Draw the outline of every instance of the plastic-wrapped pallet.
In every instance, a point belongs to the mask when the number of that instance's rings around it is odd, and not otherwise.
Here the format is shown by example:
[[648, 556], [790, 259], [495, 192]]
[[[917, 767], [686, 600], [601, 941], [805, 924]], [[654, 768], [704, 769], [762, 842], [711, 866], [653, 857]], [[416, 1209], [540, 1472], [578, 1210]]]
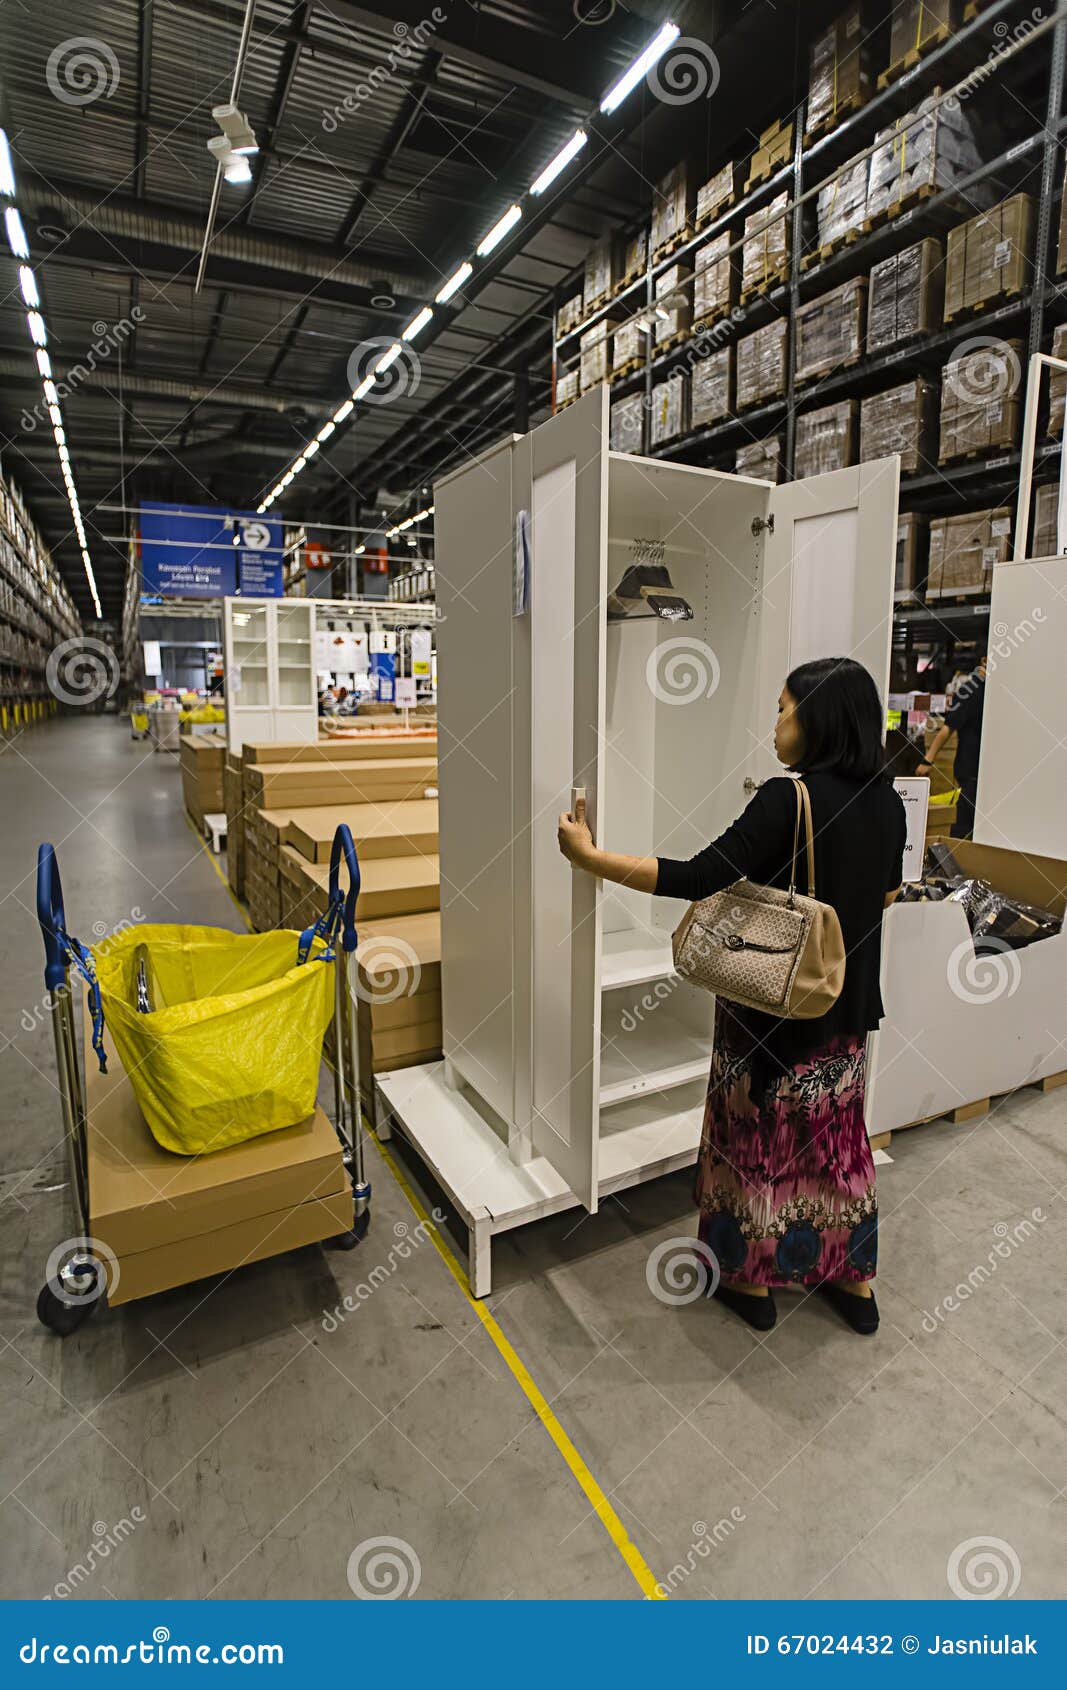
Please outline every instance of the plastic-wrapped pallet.
[[784, 277], [788, 266], [789, 242], [789, 194], [784, 192], [772, 199], [767, 206], [745, 218], [742, 252], [742, 289], [747, 292], [766, 286]]
[[931, 520], [927, 599], [988, 592], [992, 584], [992, 571], [996, 564], [1009, 559], [1012, 514], [1008, 506]]
[[747, 408], [761, 401], [785, 394], [786, 381], [787, 345], [787, 321], [783, 316], [738, 341], [736, 363], [736, 401], [738, 410]]
[[726, 314], [737, 301], [737, 278], [736, 253], [730, 251], [733, 236], [730, 231], [724, 231], [705, 242], [696, 252], [693, 291], [693, 322], [697, 324], [709, 321]]
[[961, 313], [1023, 291], [1030, 279], [1033, 244], [1033, 199], [1020, 192], [948, 231], [946, 253], [944, 318], [947, 323]]
[[[1059, 434], [1063, 432], [1064, 425], [1065, 403], [1067, 399], [1067, 374], [1051, 369], [1049, 373], [1049, 416], [1048, 429], [1051, 434]], [[1051, 349], [1051, 356], [1067, 361], [1067, 323], [1057, 326], [1053, 334]]]
[[900, 65], [908, 59], [908, 55], [933, 45], [952, 29], [954, 0], [896, 0], [892, 13], [889, 60], [891, 66]]
[[644, 395], [639, 393], [618, 400], [611, 404], [609, 412], [609, 444], [611, 450], [641, 453], [643, 446]]
[[608, 377], [609, 367], [610, 338], [618, 325], [617, 319], [603, 318], [582, 334], [579, 341], [580, 351], [580, 386], [583, 393], [605, 381]]
[[782, 479], [781, 438], [773, 436], [766, 439], [750, 442], [736, 450], [735, 473], [777, 483]]
[[739, 190], [741, 177], [740, 167], [735, 163], [727, 163], [698, 189], [695, 213], [697, 226], [701, 227], [711, 221], [724, 209], [732, 204]]
[[671, 264], [657, 276], [655, 284], [656, 311], [655, 316], [655, 340], [657, 345], [661, 345], [688, 331], [692, 321], [693, 307], [692, 303], [693, 283], [691, 267], [687, 264]]
[[640, 361], [644, 353], [644, 336], [637, 319], [630, 319], [618, 325], [613, 336], [611, 360], [611, 371], [613, 376], [635, 361]]
[[556, 388], [556, 408], [559, 409], [577, 399], [579, 395], [579, 370], [577, 366], [569, 370], [557, 373]]
[[848, 162], [833, 176], [819, 187], [817, 198], [818, 246], [834, 246], [851, 232], [859, 232], [867, 215], [869, 160], [864, 156]]
[[801, 382], [811, 380], [858, 359], [863, 349], [866, 313], [867, 279], [859, 276], [798, 308], [795, 315], [796, 349], [796, 379]]
[[650, 424], [650, 445], [654, 447], [672, 439], [688, 430], [689, 424], [689, 378], [684, 372], [678, 372], [653, 385], [651, 397]]
[[623, 242], [620, 275], [620, 279], [632, 279], [646, 270], [648, 265], [649, 235], [648, 227], [644, 227]]
[[1034, 511], [1030, 542], [1028, 548], [1030, 556], [1036, 558], [1059, 556], [1057, 540], [1058, 520], [1058, 482], [1040, 484], [1035, 490]]
[[833, 126], [846, 114], [859, 108], [869, 97], [871, 83], [863, 24], [861, 0], [854, 1], [811, 42], [807, 121], [808, 133], [818, 133]]
[[583, 295], [580, 291], [560, 305], [558, 315], [558, 334], [563, 335], [569, 333], [581, 323], [584, 314], [583, 303]]
[[922, 514], [911, 512], [898, 513], [896, 554], [895, 597], [902, 599], [916, 595], [925, 568], [928, 545], [928, 519]]
[[939, 460], [943, 463], [992, 451], [1009, 450], [1018, 444], [1021, 412], [1018, 393], [1023, 367], [1023, 349], [1020, 341], [995, 341], [950, 360], [943, 373], [941, 395]]
[[896, 453], [900, 453], [902, 474], [915, 473], [930, 466], [932, 462], [936, 406], [936, 388], [922, 378], [915, 378], [886, 391], [863, 399], [860, 408], [860, 462], [867, 462]]
[[704, 428], [727, 418], [733, 411], [733, 347], [727, 346], [701, 359], [692, 366], [690, 381], [690, 419], [692, 428]]
[[653, 196], [650, 239], [653, 256], [660, 254], [664, 247], [685, 236], [690, 231], [695, 213], [698, 179], [698, 172], [690, 161], [682, 160], [669, 171], [656, 186]]
[[796, 423], [794, 475], [798, 479], [850, 466], [856, 462], [859, 407], [858, 401], [849, 399], [797, 416]]
[[868, 307], [867, 352], [873, 354], [935, 329], [941, 323], [943, 280], [941, 244], [933, 237], [928, 237], [874, 265], [870, 273]]
[[616, 277], [615, 270], [616, 236], [608, 235], [599, 240], [587, 254], [584, 273], [583, 300], [583, 314], [587, 315], [604, 301], [610, 293]]
[[[892, 210], [926, 187], [948, 188], [978, 168], [982, 162], [967, 107], [939, 105], [941, 90], [935, 90], [918, 106], [875, 135], [875, 149], [870, 158], [866, 217], [871, 218]], [[971, 195], [972, 201], [986, 191], [980, 186]]]

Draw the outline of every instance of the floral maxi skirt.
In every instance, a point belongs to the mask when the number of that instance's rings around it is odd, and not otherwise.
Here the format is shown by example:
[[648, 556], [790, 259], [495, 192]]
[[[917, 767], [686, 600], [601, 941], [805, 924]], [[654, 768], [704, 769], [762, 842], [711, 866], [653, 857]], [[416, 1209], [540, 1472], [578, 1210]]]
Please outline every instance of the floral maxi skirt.
[[877, 1211], [873, 1159], [864, 1122], [865, 1034], [837, 1036], [790, 1067], [772, 1071], [752, 1097], [753, 1061], [760, 1043], [742, 1011], [719, 1000], [695, 1192], [700, 1215], [699, 1237], [717, 1259], [723, 1280], [770, 1286], [813, 1285], [836, 1279], [867, 1280], [875, 1275], [877, 1255]]

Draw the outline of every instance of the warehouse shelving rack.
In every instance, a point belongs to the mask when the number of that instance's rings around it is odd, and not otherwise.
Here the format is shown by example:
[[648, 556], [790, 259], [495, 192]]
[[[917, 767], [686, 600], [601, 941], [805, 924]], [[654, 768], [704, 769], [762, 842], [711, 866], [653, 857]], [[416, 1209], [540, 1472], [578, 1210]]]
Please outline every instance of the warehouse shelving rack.
[[[735, 308], [724, 319], [728, 332], [716, 339], [714, 324], [705, 333], [715, 351], [785, 313], [793, 321], [799, 305], [862, 273], [881, 259], [931, 233], [941, 234], [973, 213], [969, 195], [994, 187], [1001, 198], [1026, 185], [1037, 201], [1031, 283], [1025, 293], [923, 338], [800, 385], [796, 378], [795, 335], [788, 335], [786, 390], [781, 397], [659, 445], [648, 445], [652, 385], [686, 363], [695, 337], [659, 353], [648, 334], [642, 367], [609, 387], [611, 400], [644, 392], [642, 454], [695, 465], [724, 464], [724, 454], [746, 441], [760, 440], [784, 430], [783, 477], [793, 479], [796, 417], [808, 409], [890, 387], [893, 374], [939, 373], [952, 347], [977, 334], [1021, 338], [1028, 353], [1045, 349], [1050, 315], [1067, 307], [1067, 283], [1057, 283], [1053, 256], [1058, 162], [1065, 138], [1064, 81], [1067, 64], [1067, 7], [1057, 6], [1054, 25], [1032, 41], [1032, 8], [1013, 0], [999, 0], [965, 22], [950, 37], [831, 130], [804, 145], [805, 101], [792, 112], [796, 135], [793, 158], [664, 258], [649, 261], [645, 272], [565, 334], [558, 333], [559, 305], [580, 283], [580, 271], [557, 289], [553, 361], [553, 392], [560, 368], [577, 360], [581, 335], [608, 316], [653, 315], [657, 278], [717, 235], [732, 230], [731, 251], [740, 251], [744, 219], [788, 191], [792, 224], [788, 272], [781, 284]], [[946, 91], [980, 68], [982, 90], [1029, 52], [1028, 67], [1044, 78], [1044, 121], [955, 185], [931, 195], [805, 269], [804, 210], [819, 186], [851, 159], [872, 146], [876, 132], [939, 87]], [[900, 509], [945, 514], [1008, 499], [1018, 481], [1019, 451], [1011, 450], [901, 478]], [[897, 607], [897, 641], [906, 645], [926, 627], [958, 639], [975, 636], [988, 618], [988, 602], [969, 605], [911, 603]], [[1037, 455], [1035, 477], [1052, 475], [1059, 447], [1045, 445]], [[1011, 51], [990, 51], [992, 42], [1019, 42]], [[1038, 165], [1040, 182], [1028, 180]]]
[[0, 475], [0, 734], [6, 736], [50, 715], [57, 703], [46, 682], [48, 657], [57, 646], [80, 635], [82, 626], [70, 594], [62, 581], [13, 481]]

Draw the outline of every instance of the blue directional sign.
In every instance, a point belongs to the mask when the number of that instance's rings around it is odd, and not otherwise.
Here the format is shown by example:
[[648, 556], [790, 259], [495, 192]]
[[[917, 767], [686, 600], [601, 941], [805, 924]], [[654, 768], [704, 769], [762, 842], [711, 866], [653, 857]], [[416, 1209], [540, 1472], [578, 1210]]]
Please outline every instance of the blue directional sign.
[[146, 500], [139, 511], [144, 593], [169, 597], [282, 596], [282, 523], [245, 512], [230, 512], [222, 507], [181, 505]]

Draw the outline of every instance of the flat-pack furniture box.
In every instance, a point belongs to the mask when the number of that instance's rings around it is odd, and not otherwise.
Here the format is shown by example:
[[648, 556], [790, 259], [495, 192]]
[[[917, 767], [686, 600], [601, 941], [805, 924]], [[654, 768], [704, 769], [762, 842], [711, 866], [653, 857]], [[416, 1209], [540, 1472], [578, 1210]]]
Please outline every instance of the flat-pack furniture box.
[[437, 777], [436, 757], [410, 757], [393, 759], [383, 758], [316, 764], [293, 763], [246, 766], [244, 772], [245, 793], [260, 808], [315, 806], [331, 803], [342, 804], [403, 801], [435, 796]]
[[666, 443], [687, 432], [689, 428], [689, 376], [683, 371], [678, 371], [663, 380], [653, 384], [651, 396], [649, 442], [652, 447]]
[[719, 350], [703, 356], [693, 364], [690, 375], [690, 424], [693, 429], [704, 428], [730, 417], [734, 406], [734, 389], [733, 385], [734, 357], [733, 348], [727, 344]]
[[933, 237], [927, 237], [877, 263], [871, 269], [869, 281], [866, 352], [875, 354], [935, 331], [942, 321], [944, 285], [943, 255], [940, 242]]
[[613, 234], [608, 234], [596, 242], [587, 254], [584, 273], [583, 296], [583, 316], [587, 316], [610, 296], [616, 277], [617, 237]]
[[939, 459], [943, 464], [964, 457], [975, 457], [1010, 450], [1019, 443], [1021, 424], [1021, 401], [1017, 393], [1025, 353], [1021, 341], [999, 341], [980, 336], [982, 343], [970, 352], [961, 353], [944, 367], [941, 389]]
[[1032, 267], [1034, 204], [1030, 194], [1018, 193], [948, 231], [946, 244], [944, 322], [1022, 291], [1029, 283]]
[[819, 134], [835, 126], [843, 117], [858, 110], [869, 99], [873, 84], [867, 32], [864, 28], [862, 0], [852, 0], [829, 25], [813, 37], [809, 51], [809, 77], [806, 122], [808, 135]]
[[[682, 909], [574, 871], [557, 849], [556, 818], [582, 788], [594, 837], [619, 849], [688, 857], [741, 813], [753, 783], [779, 770], [771, 744], [774, 699], [791, 666], [831, 650], [856, 656], [887, 692], [898, 480], [895, 460], [781, 485], [609, 450], [607, 393], [601, 389], [524, 437], [510, 438], [435, 485], [442, 730], [470, 754], [450, 761], [440, 797], [444, 1064], [378, 1075], [379, 1130], [400, 1130], [412, 1142], [469, 1226], [474, 1293], [489, 1291], [488, 1252], [493, 1233], [575, 1205], [592, 1210], [611, 1192], [695, 1160], [710, 1056], [713, 1000], [673, 978], [670, 937]], [[693, 620], [609, 619], [609, 600], [629, 568], [653, 557], [663, 564]], [[527, 609], [515, 615], [514, 536], [521, 519], [529, 546]]]
[[611, 350], [610, 371], [613, 377], [620, 373], [628, 370], [643, 359], [645, 351], [645, 338], [638, 318], [632, 318], [619, 324], [614, 333]]
[[877, 394], [862, 399], [860, 407], [860, 461], [869, 460], [873, 455], [900, 454], [902, 473], [913, 474], [931, 467], [936, 456], [936, 421], [937, 389], [930, 382], [918, 377]]
[[792, 120], [782, 119], [773, 123], [760, 134], [760, 142], [749, 163], [747, 182], [749, 188], [767, 179], [792, 160], [794, 148], [794, 133]]
[[243, 755], [243, 766], [291, 764], [316, 764], [383, 759], [424, 758], [436, 754], [437, 744], [436, 726], [406, 730], [389, 721], [342, 739], [324, 738], [309, 743], [289, 742], [246, 743]]
[[403, 802], [338, 805], [294, 809], [285, 816], [282, 843], [293, 846], [310, 862], [328, 865], [336, 828], [343, 823], [349, 827], [360, 861], [411, 854], [428, 855], [436, 852], [438, 843], [438, 804], [436, 799], [421, 799]]
[[[360, 862], [361, 883], [356, 905], [356, 923], [428, 912], [440, 908], [440, 869], [438, 856], [408, 853], [392, 857], [373, 857]], [[278, 880], [309, 893], [314, 920], [324, 912], [328, 903], [329, 865], [308, 862], [295, 846], [285, 845], [281, 851]]]
[[743, 173], [740, 165], [734, 161], [725, 164], [698, 189], [695, 213], [695, 226], [699, 230], [717, 218], [719, 214], [733, 204], [742, 191]]
[[904, 68], [914, 62], [915, 55], [929, 49], [944, 39], [951, 32], [956, 20], [957, 0], [897, 0], [891, 14], [889, 57], [890, 67]]
[[[933, 190], [950, 188], [979, 168], [982, 160], [967, 104], [940, 103], [942, 90], [936, 88], [913, 110], [901, 116], [875, 135], [875, 150], [870, 157], [866, 217], [871, 220], [896, 211]], [[967, 193], [972, 204], [981, 204], [994, 190], [978, 184]]]
[[[1055, 435], [1063, 434], [1064, 428], [1065, 402], [1067, 398], [1067, 374], [1053, 367], [1049, 369], [1048, 382], [1048, 402], [1049, 406], [1048, 433]], [[1067, 323], [1057, 325], [1053, 333], [1051, 347], [1051, 357], [1067, 361]]]
[[607, 380], [610, 367], [610, 340], [618, 324], [618, 318], [604, 317], [580, 335], [580, 385], [582, 393]]
[[610, 437], [612, 450], [640, 453], [645, 445], [643, 435], [646, 410], [645, 399], [643, 393], [636, 393], [612, 402], [610, 410]]
[[895, 587], [895, 599], [906, 600], [915, 597], [926, 573], [929, 538], [929, 523], [926, 516], [913, 512], [901, 512], [898, 517]]
[[226, 849], [228, 881], [232, 891], [240, 898], [244, 893], [244, 852], [245, 822], [243, 792], [243, 761], [241, 756], [226, 751], [223, 772], [223, 788], [224, 810], [227, 822], [227, 842]]
[[732, 249], [734, 238], [731, 231], [725, 230], [718, 235], [711, 237], [696, 250], [694, 258], [693, 305], [693, 322], [697, 325], [714, 321], [730, 312], [738, 299], [738, 280], [737, 251]]
[[315, 741], [318, 736], [318, 684], [314, 661], [315, 601], [291, 598], [261, 599], [240, 596], [224, 598], [224, 645], [226, 684], [226, 741], [231, 753], [240, 754], [246, 741]]
[[[886, 1018], [868, 1043], [865, 1119], [871, 1137], [1005, 1093], [1063, 1072], [1067, 1042], [1067, 930], [1017, 950], [977, 956], [964, 908], [955, 901], [895, 904], [885, 916], [881, 986]], [[965, 875], [986, 880], [997, 890], [1062, 916], [1067, 902], [1067, 861], [990, 844], [951, 840], [951, 849]], [[988, 743], [990, 702], [987, 692], [978, 800], [980, 813]], [[1020, 761], [1017, 740], [1014, 754], [1017, 781]]]
[[859, 276], [798, 307], [795, 314], [795, 375], [799, 382], [809, 381], [857, 361], [862, 354], [866, 323], [867, 279]]
[[787, 320], [780, 317], [738, 341], [736, 351], [736, 400], [738, 411], [785, 394], [787, 369]]
[[693, 273], [689, 262], [671, 264], [657, 276], [655, 284], [655, 342], [661, 346], [688, 332], [693, 319]]
[[819, 187], [816, 201], [817, 247], [835, 247], [847, 237], [858, 235], [867, 215], [869, 160], [865, 155], [846, 163], [830, 178]]
[[684, 159], [670, 169], [655, 186], [652, 199], [650, 242], [652, 256], [655, 260], [691, 234], [701, 173], [692, 161]]
[[185, 808], [199, 830], [203, 831], [205, 814], [218, 814], [224, 809], [223, 777], [226, 742], [224, 736], [213, 734], [182, 735], [179, 747], [179, 760]]
[[930, 599], [984, 593], [990, 591], [994, 568], [1010, 556], [1012, 513], [1008, 506], [945, 517], [933, 518], [930, 522], [928, 574], [926, 597]]
[[843, 400], [797, 416], [796, 423], [794, 475], [799, 479], [847, 467], [857, 461], [859, 427], [859, 403], [855, 400]]
[[560, 304], [557, 316], [557, 331], [560, 336], [570, 333], [580, 325], [584, 317], [583, 296], [582, 292], [578, 292]]
[[560, 409], [573, 402], [580, 396], [580, 368], [576, 365], [569, 369], [558, 372], [556, 379], [555, 400], [556, 408]]
[[617, 285], [623, 285], [635, 279], [647, 270], [649, 258], [649, 230], [646, 225], [621, 242], [620, 272]]
[[784, 468], [781, 437], [775, 435], [759, 440], [748, 442], [735, 451], [735, 469], [737, 474], [747, 476], [777, 484], [781, 481]]
[[1058, 536], [1058, 511], [1059, 489], [1057, 483], [1045, 483], [1035, 488], [1034, 501], [1034, 516], [1031, 542], [1028, 549], [1034, 558], [1055, 557], [1059, 555]]
[[766, 206], [745, 218], [742, 251], [741, 292], [746, 295], [784, 280], [788, 269], [790, 245], [790, 223], [789, 194], [785, 192], [774, 197]]

